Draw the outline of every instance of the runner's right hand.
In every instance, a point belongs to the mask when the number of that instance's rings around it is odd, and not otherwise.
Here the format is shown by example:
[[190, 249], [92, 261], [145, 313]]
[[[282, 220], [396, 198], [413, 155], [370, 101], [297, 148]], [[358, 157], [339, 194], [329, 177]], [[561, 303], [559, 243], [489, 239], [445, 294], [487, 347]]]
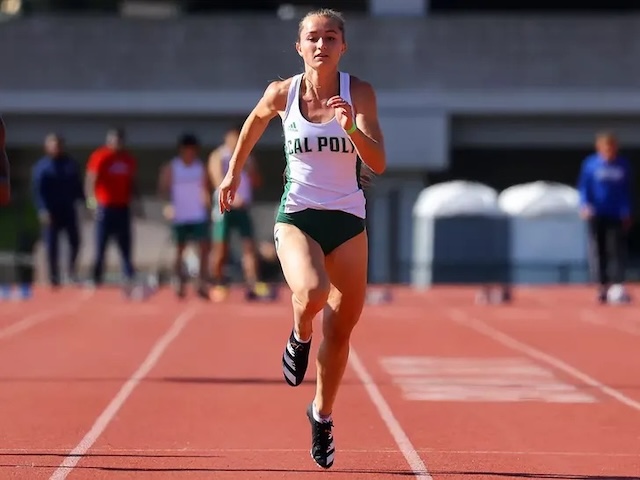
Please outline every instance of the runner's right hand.
[[239, 178], [236, 178], [228, 173], [224, 178], [219, 187], [219, 200], [220, 212], [223, 213], [230, 210], [234, 200], [239, 184]]

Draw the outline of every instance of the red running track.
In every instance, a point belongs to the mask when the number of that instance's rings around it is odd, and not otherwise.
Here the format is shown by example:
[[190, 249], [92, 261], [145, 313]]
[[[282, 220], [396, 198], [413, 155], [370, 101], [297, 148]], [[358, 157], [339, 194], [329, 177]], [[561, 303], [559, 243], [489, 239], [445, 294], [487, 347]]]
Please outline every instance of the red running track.
[[[407, 478], [436, 479], [548, 478], [555, 479], [640, 479], [640, 357], [637, 353], [640, 336], [640, 317], [634, 307], [595, 307], [590, 291], [578, 288], [520, 289], [511, 306], [475, 306], [471, 289], [438, 289], [424, 293], [395, 288], [393, 303], [367, 307], [354, 336], [350, 363], [334, 414], [337, 453], [335, 467], [325, 473], [310, 460], [308, 424], [304, 412], [314, 392], [312, 367], [307, 382], [295, 389], [285, 385], [279, 361], [290, 327], [290, 308], [285, 300], [272, 304], [246, 304], [236, 296], [223, 303], [179, 302], [165, 291], [143, 303], [126, 303], [115, 290], [88, 294], [71, 290], [52, 294], [39, 290], [34, 300], [19, 307], [0, 303], [0, 479], [203, 479], [314, 478], [329, 474], [334, 478], [377, 479]], [[21, 324], [4, 338], [1, 332]]]

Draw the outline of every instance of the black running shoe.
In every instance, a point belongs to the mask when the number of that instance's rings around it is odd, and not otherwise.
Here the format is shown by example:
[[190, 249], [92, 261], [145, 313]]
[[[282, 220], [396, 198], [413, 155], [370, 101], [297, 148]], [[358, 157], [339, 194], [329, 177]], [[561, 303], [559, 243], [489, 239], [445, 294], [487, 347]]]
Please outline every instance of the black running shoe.
[[297, 386], [302, 383], [307, 370], [310, 350], [311, 345], [311, 341], [304, 343], [298, 342], [295, 338], [293, 331], [292, 331], [289, 338], [283, 353], [282, 362], [283, 372], [285, 380], [290, 386]]
[[334, 462], [335, 448], [332, 431], [333, 425], [333, 421], [321, 422], [316, 421], [313, 415], [313, 404], [310, 404], [307, 409], [307, 416], [311, 426], [312, 444], [310, 453], [317, 465], [325, 469], [330, 468]]

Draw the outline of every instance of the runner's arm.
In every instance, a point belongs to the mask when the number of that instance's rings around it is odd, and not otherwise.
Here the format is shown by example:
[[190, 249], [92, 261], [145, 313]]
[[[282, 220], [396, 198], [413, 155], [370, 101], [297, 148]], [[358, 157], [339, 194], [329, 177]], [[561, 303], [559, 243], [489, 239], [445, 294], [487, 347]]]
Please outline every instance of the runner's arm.
[[353, 99], [356, 112], [356, 124], [357, 128], [350, 136], [351, 140], [356, 148], [358, 154], [362, 160], [374, 173], [379, 174], [383, 173], [386, 168], [386, 156], [383, 136], [378, 117], [376, 96], [373, 88], [369, 83], [359, 80], [353, 84]]

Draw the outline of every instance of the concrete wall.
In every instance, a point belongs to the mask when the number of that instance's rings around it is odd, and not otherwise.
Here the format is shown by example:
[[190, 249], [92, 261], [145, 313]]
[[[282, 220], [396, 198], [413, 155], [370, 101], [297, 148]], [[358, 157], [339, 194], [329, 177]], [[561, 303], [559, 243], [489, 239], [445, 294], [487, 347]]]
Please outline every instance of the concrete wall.
[[[378, 88], [392, 90], [421, 89], [488, 89], [555, 88], [628, 89], [640, 86], [640, 38], [633, 33], [640, 30], [640, 17], [635, 15], [585, 16], [477, 16], [468, 15], [418, 18], [348, 18], [347, 31], [349, 49], [343, 68], [373, 82]], [[201, 91], [224, 89], [262, 90], [268, 82], [300, 71], [302, 64], [293, 47], [297, 32], [296, 21], [283, 21], [274, 16], [217, 16], [153, 21], [109, 18], [27, 18], [0, 25], [0, 56], [3, 60], [2, 89], [7, 90], [178, 90]]]
[[[390, 168], [444, 170], [449, 164], [448, 152], [452, 143], [486, 142], [509, 125], [513, 134], [501, 135], [510, 142], [549, 142], [556, 138], [572, 138], [571, 142], [591, 142], [592, 127], [599, 128], [598, 114], [632, 132], [636, 128], [622, 116], [640, 118], [640, 64], [636, 61], [640, 48], [640, 40], [630, 34], [640, 27], [640, 16], [559, 17], [513, 16], [433, 16], [418, 18], [348, 17], [347, 34], [349, 49], [342, 68], [371, 81], [377, 89], [381, 124], [385, 132]], [[227, 117], [243, 118], [256, 102], [269, 81], [299, 72], [303, 64], [293, 49], [296, 33], [296, 21], [283, 21], [272, 15], [189, 17], [155, 21], [101, 17], [40, 17], [20, 19], [0, 25], [0, 57], [4, 62], [0, 92], [3, 114], [18, 126], [12, 136], [18, 142], [40, 141], [44, 125], [56, 121], [84, 137], [101, 138], [105, 126], [116, 120], [132, 128], [140, 145], [158, 145], [175, 137], [177, 124], [186, 125], [204, 135], [208, 132], [218, 135]], [[273, 146], [281, 141], [281, 127], [274, 120], [262, 141]], [[583, 122], [579, 132], [568, 124]], [[593, 117], [587, 129], [583, 119]], [[557, 118], [571, 114], [567, 122]]]

